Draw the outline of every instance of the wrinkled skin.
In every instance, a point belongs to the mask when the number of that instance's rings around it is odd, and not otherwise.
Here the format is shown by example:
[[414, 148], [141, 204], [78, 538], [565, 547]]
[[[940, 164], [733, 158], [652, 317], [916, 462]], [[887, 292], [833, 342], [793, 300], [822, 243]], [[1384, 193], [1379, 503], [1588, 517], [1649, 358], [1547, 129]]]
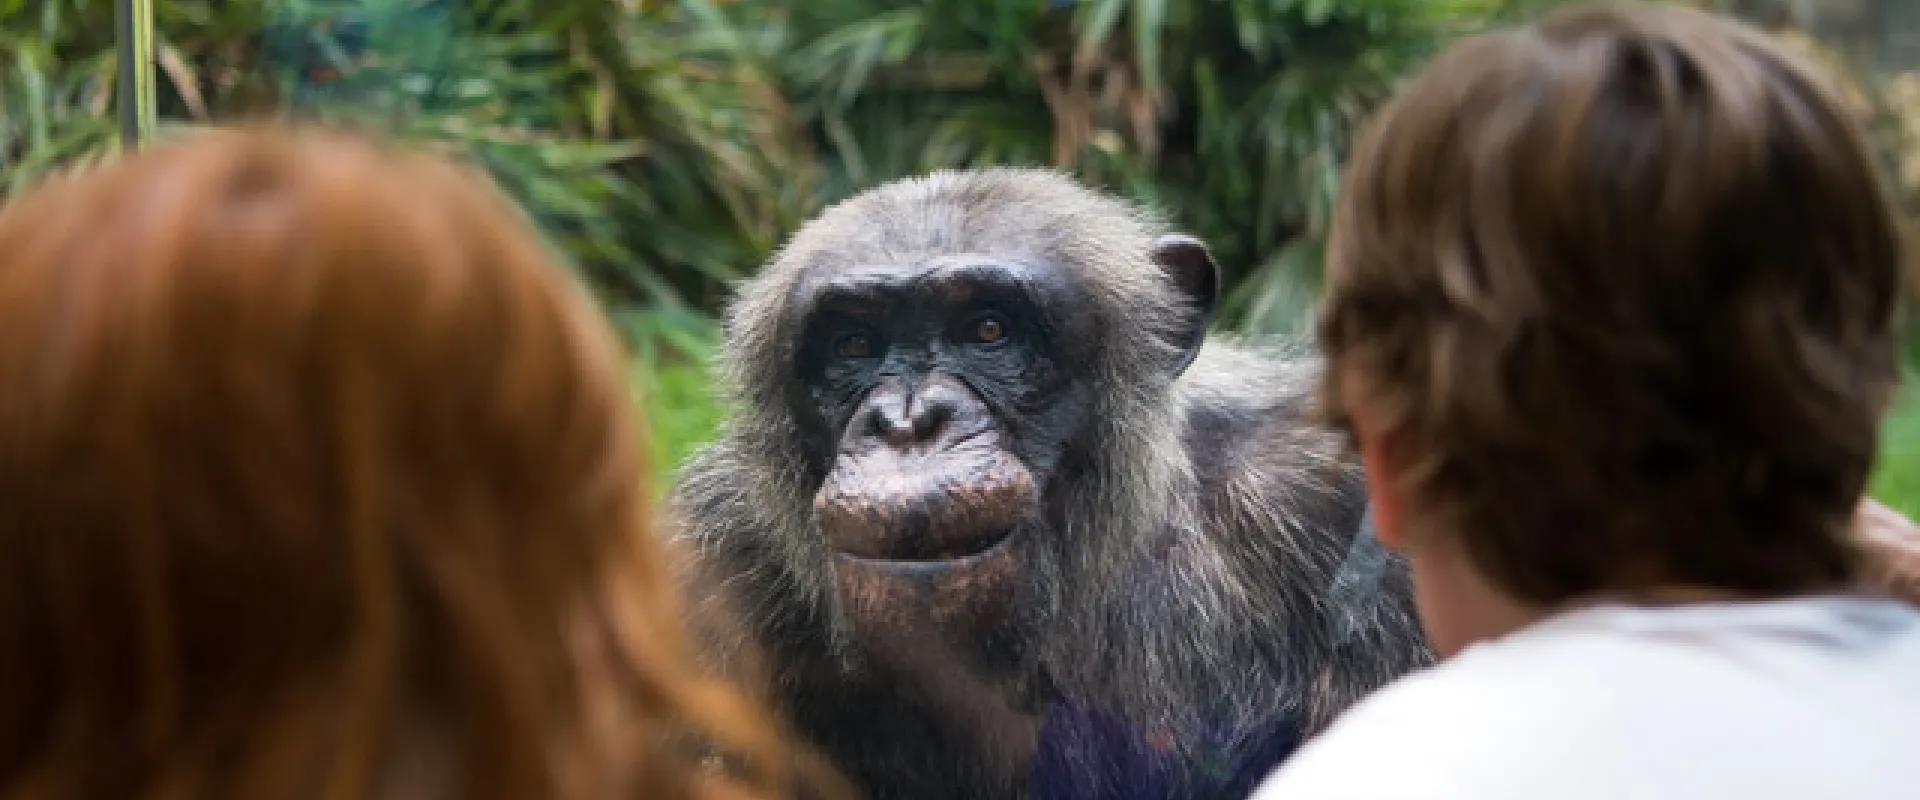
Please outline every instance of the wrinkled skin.
[[[803, 284], [793, 304], [804, 312], [797, 370], [811, 402], [800, 418], [819, 438], [833, 437], [831, 465], [812, 501], [832, 561], [835, 589], [856, 635], [887, 651], [889, 643], [925, 644], [927, 630], [936, 630], [962, 651], [1018, 626], [1029, 545], [1041, 518], [1039, 488], [1058, 462], [1057, 443], [1083, 425], [1084, 408], [1060, 364], [1069, 354], [1047, 333], [1067, 323], [1048, 311], [1069, 301], [1073, 289], [1055, 276], [1010, 260], [971, 255], [841, 271]], [[991, 663], [959, 653], [978, 668], [991, 671]]]
[[835, 576], [844, 605], [865, 630], [879, 632], [905, 628], [889, 635], [904, 638], [925, 627], [909, 610], [925, 612], [926, 623], [966, 638], [988, 635], [1012, 616], [1024, 554], [1015, 530], [1036, 514], [1037, 497], [1032, 472], [1007, 450], [989, 412], [966, 387], [953, 379], [935, 376], [909, 394], [900, 377], [882, 382], [855, 413], [835, 466], [816, 497], [816, 511], [828, 543], [836, 555]]

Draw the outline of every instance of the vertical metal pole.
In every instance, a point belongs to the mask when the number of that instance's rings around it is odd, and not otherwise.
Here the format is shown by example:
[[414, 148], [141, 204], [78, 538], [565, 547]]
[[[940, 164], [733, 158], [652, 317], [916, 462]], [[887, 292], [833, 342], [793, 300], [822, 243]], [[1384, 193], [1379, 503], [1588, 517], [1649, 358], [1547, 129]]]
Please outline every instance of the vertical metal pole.
[[114, 0], [116, 25], [117, 70], [116, 79], [117, 110], [123, 149], [131, 151], [139, 146], [141, 134], [138, 50], [135, 0]]

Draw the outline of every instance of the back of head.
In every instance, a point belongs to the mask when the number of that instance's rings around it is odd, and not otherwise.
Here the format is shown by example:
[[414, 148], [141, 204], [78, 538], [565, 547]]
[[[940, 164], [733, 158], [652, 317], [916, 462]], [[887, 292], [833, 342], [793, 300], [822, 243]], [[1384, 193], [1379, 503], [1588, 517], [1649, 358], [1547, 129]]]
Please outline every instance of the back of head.
[[766, 779], [778, 772], [767, 736], [727, 692], [697, 682], [683, 665], [675, 599], [644, 526], [646, 492], [615, 339], [512, 208], [473, 173], [440, 160], [329, 133], [259, 130], [206, 134], [41, 186], [0, 211], [0, 570], [0, 797], [674, 797], [694, 792], [694, 761], [676, 748], [699, 739], [740, 750]]
[[[1521, 599], [1550, 603], [1585, 594], [1679, 582], [1768, 597], [1845, 583], [1858, 567], [1845, 533], [1874, 456], [1879, 415], [1896, 379], [1895, 309], [1903, 254], [1897, 217], [1861, 129], [1832, 89], [1764, 36], [1731, 21], [1675, 6], [1587, 5], [1558, 11], [1525, 28], [1475, 37], [1445, 53], [1383, 110], [1355, 149], [1334, 232], [1322, 335], [1334, 369], [1326, 390], [1330, 408], [1352, 400], [1374, 413], [1414, 460], [1400, 470], [1410, 513], [1457, 532], [1481, 571]], [[1338, 397], [1342, 373], [1364, 397]]]

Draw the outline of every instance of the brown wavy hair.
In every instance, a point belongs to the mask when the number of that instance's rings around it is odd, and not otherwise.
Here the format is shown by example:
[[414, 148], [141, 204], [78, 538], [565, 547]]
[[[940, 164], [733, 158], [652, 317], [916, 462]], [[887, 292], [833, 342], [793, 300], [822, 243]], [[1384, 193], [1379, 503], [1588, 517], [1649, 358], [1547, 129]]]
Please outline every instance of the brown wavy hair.
[[[1662, 4], [1571, 5], [1522, 28], [1476, 36], [1446, 51], [1378, 114], [1355, 146], [1332, 231], [1320, 337], [1330, 360], [1324, 406], [1332, 412], [1355, 400], [1412, 460], [1396, 476], [1415, 516], [1459, 535], [1473, 562], [1506, 591], [1538, 604], [1677, 583], [1767, 597], [1841, 587], [1861, 579], [1861, 555], [1849, 529], [1875, 455], [1880, 415], [1897, 379], [1896, 323], [1906, 245], [1891, 194], [1864, 131], [1826, 80], [1759, 32], [1722, 17]], [[1343, 378], [1368, 396], [1341, 398]]]
[[615, 336], [516, 211], [475, 170], [345, 133], [253, 127], [205, 134], [40, 186], [0, 210], [0, 798], [653, 798], [771, 796], [787, 791], [789, 756], [759, 710], [692, 668], [662, 545], [651, 537], [640, 433]]

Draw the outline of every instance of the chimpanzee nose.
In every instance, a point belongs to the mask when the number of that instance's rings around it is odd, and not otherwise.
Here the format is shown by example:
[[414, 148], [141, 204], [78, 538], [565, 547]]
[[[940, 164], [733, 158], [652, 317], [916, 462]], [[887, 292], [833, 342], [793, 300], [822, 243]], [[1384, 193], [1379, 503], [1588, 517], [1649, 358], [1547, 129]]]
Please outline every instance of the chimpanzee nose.
[[872, 435], [893, 447], [900, 448], [931, 442], [938, 438], [953, 416], [956, 404], [936, 391], [924, 390], [902, 398], [897, 402], [874, 404], [871, 415]]
[[897, 449], [936, 443], [950, 434], [966, 400], [963, 390], [946, 380], [929, 380], [917, 387], [895, 385], [880, 387], [869, 397], [863, 413], [866, 422], [859, 429], [862, 438]]

